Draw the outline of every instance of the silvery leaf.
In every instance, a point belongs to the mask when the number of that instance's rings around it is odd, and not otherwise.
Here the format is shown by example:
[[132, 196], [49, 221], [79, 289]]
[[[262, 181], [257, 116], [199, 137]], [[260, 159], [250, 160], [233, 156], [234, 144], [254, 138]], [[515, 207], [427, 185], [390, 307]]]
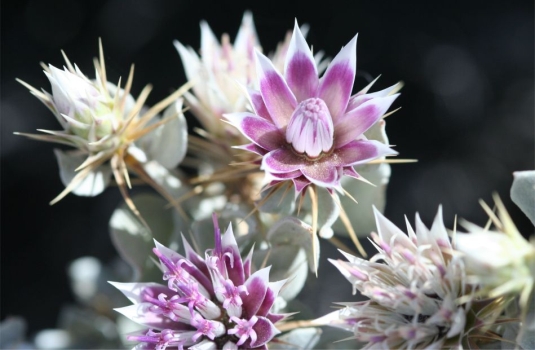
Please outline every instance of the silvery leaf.
[[144, 169], [157, 184], [161, 186], [168, 194], [174, 198], [179, 198], [183, 195], [187, 193], [192, 189], [184, 185], [181, 179], [181, 175], [179, 171], [175, 170], [170, 170], [163, 166], [157, 161], [149, 161], [143, 165]]
[[513, 201], [524, 213], [531, 221], [535, 226], [535, 171], [518, 171], [520, 172], [513, 172], [514, 178], [513, 184], [511, 190], [511, 197]]
[[35, 348], [25, 341], [25, 335], [27, 327], [26, 321], [23, 318], [15, 316], [9, 316], [0, 323], [0, 349], [33, 349]]
[[278, 188], [274, 187], [266, 190], [261, 193], [261, 198], [259, 202], [259, 208], [260, 212], [277, 214], [290, 215], [295, 209], [296, 204], [295, 203], [294, 192], [293, 188], [289, 188], [285, 186], [282, 186]]
[[[110, 165], [102, 165], [83, 179], [71, 192], [79, 196], [95, 196], [103, 192], [109, 184], [112, 172]], [[56, 148], [54, 151], [58, 162], [62, 183], [67, 186], [78, 173], [74, 170], [77, 168], [86, 160], [87, 155], [79, 154], [71, 152], [65, 152]]]
[[168, 107], [164, 112], [163, 119], [170, 119], [169, 121], [155, 129], [155, 130], [148, 134], [146, 139], [141, 147], [145, 147], [148, 159], [155, 160], [168, 169], [173, 169], [184, 159], [187, 149], [188, 132], [186, 120], [182, 112], [182, 100], [180, 99]]
[[114, 211], [110, 221], [110, 229], [112, 241], [122, 258], [129, 263], [134, 270], [134, 280], [137, 281], [144, 279], [144, 275], [148, 270], [156, 268], [151, 258], [154, 245], [153, 238], [164, 244], [168, 244], [174, 232], [173, 217], [172, 210], [165, 209], [167, 202], [158, 196], [150, 194], [140, 194], [132, 198], [135, 204], [142, 216], [146, 221], [152, 232], [150, 232], [130, 210], [124, 203]]
[[[302, 247], [305, 251], [310, 269], [313, 271], [319, 260], [319, 241], [317, 235], [312, 232], [312, 228], [310, 226], [298, 219], [293, 217], [287, 217], [280, 220], [271, 227], [266, 236], [269, 243], [273, 246], [277, 246], [292, 245]], [[314, 240], [317, 248], [316, 256], [313, 256], [313, 242]]]
[[285, 301], [289, 301], [295, 298], [303, 288], [309, 273], [306, 254], [304, 249], [295, 245], [283, 245], [279, 246], [274, 246], [269, 249], [255, 251], [253, 257], [254, 263], [257, 269], [263, 265], [267, 266], [271, 266], [270, 275], [270, 281], [276, 281], [288, 279], [286, 283], [279, 294]]

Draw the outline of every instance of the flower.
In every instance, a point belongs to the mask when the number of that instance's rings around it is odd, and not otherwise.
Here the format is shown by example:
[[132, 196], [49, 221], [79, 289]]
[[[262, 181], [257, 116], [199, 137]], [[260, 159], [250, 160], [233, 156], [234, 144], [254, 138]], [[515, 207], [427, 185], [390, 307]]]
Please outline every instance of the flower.
[[129, 336], [127, 339], [139, 342], [141, 348], [158, 349], [189, 347], [191, 349], [232, 349], [267, 348], [267, 343], [279, 332], [273, 324], [283, 319], [284, 315], [271, 313], [270, 310], [281, 288], [286, 281], [269, 282], [269, 266], [251, 274], [252, 250], [243, 261], [230, 224], [222, 236], [217, 223], [217, 219], [214, 214], [215, 236], [215, 248], [206, 251], [205, 259], [195, 253], [187, 241], [183, 240], [186, 253], [184, 257], [156, 242], [155, 254], [160, 260], [163, 277], [167, 282], [167, 286], [154, 283], [111, 283], [116, 287], [135, 304], [116, 310], [120, 313], [149, 328], [141, 334]]
[[294, 183], [296, 195], [311, 183], [326, 188], [332, 193], [334, 189], [341, 191], [340, 180], [342, 176], [360, 177], [353, 167], [384, 156], [398, 154], [387, 146], [377, 141], [367, 140], [362, 134], [380, 120], [398, 95], [393, 93], [396, 86], [371, 94], [367, 94], [367, 89], [350, 97], [356, 71], [356, 37], [345, 46], [329, 65], [322, 78], [318, 80], [318, 70], [311, 52], [296, 22], [285, 62], [284, 76], [279, 73], [267, 57], [256, 51], [256, 63], [259, 91], [249, 91], [249, 98], [255, 113], [230, 113], [223, 116], [253, 143], [240, 147], [261, 156], [261, 168], [272, 180], [272, 185], [289, 180]]
[[187, 78], [197, 82], [193, 88], [193, 94], [185, 93], [186, 102], [206, 130], [213, 135], [219, 137], [240, 137], [234, 128], [229, 127], [220, 121], [221, 114], [246, 110], [247, 99], [242, 94], [240, 85], [247, 87], [253, 86], [255, 80], [254, 57], [254, 49], [260, 47], [253, 20], [252, 13], [245, 11], [239, 31], [233, 45], [231, 45], [228, 34], [224, 34], [220, 44], [206, 21], [202, 21], [200, 25], [201, 29], [201, 56], [199, 57], [191, 47], [186, 48], [178, 41], [174, 42], [182, 61]]
[[323, 319], [331, 325], [353, 332], [355, 340], [366, 343], [364, 349], [379, 348], [443, 348], [458, 349], [463, 344], [467, 330], [476, 329], [489, 320], [480, 320], [474, 311], [471, 303], [459, 303], [458, 298], [470, 292], [465, 281], [464, 266], [460, 257], [452, 254], [452, 246], [442, 220], [442, 213], [440, 208], [430, 230], [425, 227], [417, 214], [416, 219], [416, 233], [407, 221], [408, 237], [379, 212], [375, 210], [378, 233], [372, 233], [372, 238], [378, 253], [368, 261], [343, 253], [349, 261], [331, 261], [353, 286], [354, 292], [358, 291], [371, 300], [359, 302], [340, 303], [346, 307], [327, 316]]
[[496, 195], [494, 199], [498, 212], [496, 216], [484, 202], [483, 206], [489, 215], [495, 226], [495, 230], [490, 230], [464, 221], [463, 226], [468, 230], [468, 234], [457, 234], [456, 239], [456, 249], [463, 254], [463, 258], [471, 282], [479, 287], [478, 294], [492, 298], [509, 295], [520, 295], [519, 303], [523, 312], [527, 312], [528, 304], [535, 285], [535, 240], [528, 241], [520, 233], [511, 219], [500, 198]]
[[[128, 169], [165, 195], [165, 190], [157, 185], [144, 168], [145, 163], [155, 159], [163, 168], [171, 169], [177, 166], [185, 156], [187, 141], [187, 126], [182, 111], [182, 101], [178, 98], [190, 87], [186, 85], [150, 109], [142, 109], [151, 87], [147, 86], [136, 101], [130, 94], [133, 76], [132, 68], [124, 89], [107, 81], [102, 49], [100, 44], [100, 60], [95, 60], [96, 80], [90, 80], [64, 56], [67, 67], [62, 70], [50, 65], [46, 68], [45, 72], [51, 84], [52, 94], [40, 91], [20, 80], [23, 85], [53, 112], [63, 129], [59, 131], [41, 130], [44, 134], [17, 133], [38, 140], [58, 143], [75, 147], [72, 151], [55, 150], [60, 168], [60, 176], [67, 188], [50, 203], [55, 203], [71, 192], [84, 196], [94, 196], [102, 192], [108, 184], [112, 173], [127, 203], [136, 212], [135, 207], [128, 197], [126, 186], [130, 187]], [[167, 107], [162, 119], [158, 118], [158, 114]]]

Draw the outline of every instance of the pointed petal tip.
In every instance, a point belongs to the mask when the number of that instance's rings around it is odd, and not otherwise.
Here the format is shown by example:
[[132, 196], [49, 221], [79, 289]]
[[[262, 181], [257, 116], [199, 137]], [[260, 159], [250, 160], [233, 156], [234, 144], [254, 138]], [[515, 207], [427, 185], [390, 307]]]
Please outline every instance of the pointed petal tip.
[[442, 204], [439, 204], [438, 208], [437, 213], [434, 220], [436, 222], [443, 222], [443, 209]]
[[175, 39], [174, 41], [173, 39], [173, 44], [175, 47], [179, 52], [182, 51], [187, 51], [186, 48], [179, 40]]
[[109, 281], [105, 281], [108, 283], [117, 288], [118, 288], [118, 285], [122, 284], [119, 282]]
[[253, 15], [251, 10], [245, 10], [242, 19], [242, 24], [253, 24], [254, 20], [253, 19]]

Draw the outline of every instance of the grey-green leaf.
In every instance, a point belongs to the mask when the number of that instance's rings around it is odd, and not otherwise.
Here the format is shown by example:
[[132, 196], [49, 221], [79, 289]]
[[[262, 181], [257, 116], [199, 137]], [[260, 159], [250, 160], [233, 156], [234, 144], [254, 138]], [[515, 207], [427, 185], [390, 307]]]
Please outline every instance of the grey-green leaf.
[[163, 119], [169, 119], [169, 121], [157, 128], [149, 134], [149, 142], [146, 142], [146, 152], [149, 159], [156, 160], [163, 166], [169, 169], [173, 169], [184, 159], [187, 149], [188, 132], [186, 120], [182, 112], [182, 100], [179, 99], [168, 107], [164, 112]]
[[[314, 271], [314, 267], [319, 261], [319, 240], [316, 234], [313, 233], [311, 227], [297, 218], [291, 217], [287, 217], [280, 220], [273, 225], [268, 232], [266, 237], [272, 246], [277, 246], [292, 245], [302, 247], [305, 251], [310, 269]], [[313, 241], [317, 248], [316, 255], [315, 257], [313, 253]]]
[[261, 197], [259, 204], [259, 209], [261, 212], [277, 214], [290, 215], [295, 209], [295, 202], [294, 191], [293, 186], [288, 186], [284, 185], [280, 187], [268, 189], [262, 192]]
[[151, 259], [152, 253], [152, 248], [154, 247], [153, 238], [165, 245], [169, 244], [170, 239], [174, 234], [173, 215], [172, 210], [165, 209], [167, 202], [158, 196], [150, 194], [140, 194], [132, 198], [136, 206], [152, 231], [147, 229], [124, 203], [114, 211], [110, 221], [110, 230], [112, 241], [122, 258], [130, 264], [134, 270], [134, 280], [137, 281], [143, 280], [143, 275], [155, 266]]
[[513, 201], [524, 213], [531, 221], [535, 226], [535, 170], [530, 171], [521, 171], [513, 173], [514, 177], [513, 184], [511, 190], [511, 197]]
[[[110, 180], [112, 171], [110, 165], [102, 165], [83, 179], [71, 192], [79, 196], [95, 196], [103, 192], [108, 185]], [[65, 152], [56, 148], [54, 151], [57, 159], [60, 172], [60, 177], [63, 183], [66, 187], [78, 173], [76, 170], [86, 159], [87, 155], [77, 153], [70, 151]]]
[[304, 286], [309, 272], [307, 261], [307, 257], [304, 249], [295, 245], [283, 245], [281, 246], [274, 246], [267, 250], [257, 250], [253, 256], [255, 266], [258, 268], [265, 263], [265, 266], [271, 266], [270, 275], [270, 281], [276, 281], [288, 279], [286, 283], [279, 294], [286, 302], [292, 300], [297, 296]]

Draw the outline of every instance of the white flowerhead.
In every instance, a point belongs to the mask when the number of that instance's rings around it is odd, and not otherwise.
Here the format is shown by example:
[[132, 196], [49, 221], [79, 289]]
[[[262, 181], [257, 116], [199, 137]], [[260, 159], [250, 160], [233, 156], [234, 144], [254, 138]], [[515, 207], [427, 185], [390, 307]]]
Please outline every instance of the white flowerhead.
[[[50, 65], [46, 68], [45, 73], [50, 81], [52, 93], [42, 92], [19, 80], [26, 87], [53, 112], [63, 129], [59, 131], [41, 130], [44, 134], [20, 134], [37, 140], [58, 143], [75, 147], [72, 151], [55, 150], [59, 165], [61, 178], [67, 188], [50, 203], [54, 204], [70, 192], [84, 196], [95, 196], [104, 190], [113, 174], [125, 199], [128, 198], [126, 187], [130, 187], [129, 170], [155, 187], [154, 182], [143, 168], [143, 164], [154, 159], [162, 166], [169, 169], [176, 167], [185, 155], [187, 143], [187, 126], [182, 111], [182, 102], [179, 98], [189, 86], [184, 87], [150, 109], [143, 108], [152, 87], [147, 86], [136, 101], [130, 94], [133, 77], [133, 66], [124, 88], [120, 88], [120, 82], [116, 85], [107, 82], [102, 48], [100, 44], [100, 60], [95, 60], [96, 77], [93, 81], [86, 77], [77, 66], [72, 64], [65, 55], [66, 67], [62, 70]], [[161, 119], [157, 115], [166, 108], [164, 115]], [[132, 202], [127, 200], [131, 208], [136, 211]]]
[[365, 344], [363, 349], [422, 348], [458, 349], [471, 343], [477, 336], [485, 338], [488, 325], [493, 323], [499, 312], [479, 312], [489, 305], [499, 310], [501, 304], [477, 300], [460, 301], [460, 298], [472, 292], [466, 281], [465, 269], [462, 259], [452, 251], [456, 247], [451, 242], [442, 220], [442, 213], [441, 208], [429, 230], [416, 215], [416, 232], [407, 221], [408, 236], [400, 230], [375, 209], [375, 214], [378, 232], [371, 235], [378, 253], [368, 261], [343, 253], [348, 261], [331, 261], [353, 286], [354, 292], [358, 291], [369, 299], [369, 301], [340, 303], [344, 308], [315, 321], [318, 324], [329, 324], [353, 332], [353, 338]]
[[186, 47], [178, 41], [174, 42], [182, 61], [187, 78], [194, 81], [193, 94], [185, 94], [186, 102], [191, 108], [192, 113], [196, 116], [206, 130], [214, 135], [221, 136], [236, 135], [236, 130], [220, 122], [221, 114], [246, 110], [247, 100], [241, 87], [254, 87], [256, 76], [254, 61], [254, 49], [261, 49], [256, 32], [251, 12], [245, 12], [235, 42], [231, 44], [228, 34], [224, 34], [220, 43], [206, 21], [202, 21], [200, 25], [201, 29], [201, 43], [200, 56], [190, 47]]
[[495, 203], [498, 211], [496, 216], [488, 206], [481, 202], [494, 224], [494, 229], [483, 228], [465, 221], [463, 225], [467, 230], [469, 234], [457, 234], [456, 239], [456, 249], [462, 253], [471, 282], [479, 286], [478, 294], [493, 298], [508, 295], [520, 295], [520, 304], [523, 309], [527, 306], [528, 299], [533, 290], [535, 281], [535, 240], [528, 241], [520, 233], [514, 224], [498, 196], [494, 196]]

